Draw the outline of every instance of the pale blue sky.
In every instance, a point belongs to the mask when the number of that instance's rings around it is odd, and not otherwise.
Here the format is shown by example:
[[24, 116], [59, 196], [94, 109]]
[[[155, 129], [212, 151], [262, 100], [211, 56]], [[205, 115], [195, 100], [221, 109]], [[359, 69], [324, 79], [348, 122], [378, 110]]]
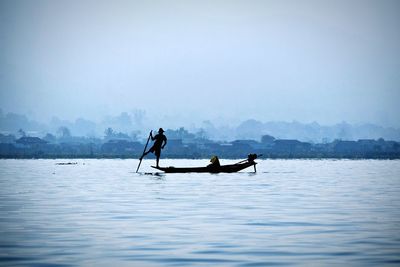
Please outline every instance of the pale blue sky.
[[158, 123], [165, 121], [165, 115], [176, 123], [198, 123], [205, 119], [217, 119], [232, 122], [246, 119], [298, 121], [305, 122], [316, 121], [323, 124], [331, 124], [345, 120], [352, 123], [372, 122], [387, 126], [400, 127], [400, 1], [340, 1], [102, 1], [2, 1], [0, 6], [0, 107], [5, 111], [28, 113], [38, 119], [47, 119], [54, 115], [67, 119], [82, 117], [97, 119], [105, 115], [145, 108], [149, 118]]

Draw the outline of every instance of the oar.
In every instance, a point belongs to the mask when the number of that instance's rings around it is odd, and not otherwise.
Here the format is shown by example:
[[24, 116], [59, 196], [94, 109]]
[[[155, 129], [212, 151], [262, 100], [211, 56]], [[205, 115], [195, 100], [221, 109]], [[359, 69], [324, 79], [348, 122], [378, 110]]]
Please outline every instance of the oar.
[[147, 146], [149, 142], [152, 131], [150, 131], [147, 141], [145, 146], [141, 157], [140, 156], [140, 161], [137, 168], [136, 173], [137, 173], [139, 169], [144, 155], [146, 151]]
[[[234, 164], [240, 164], [246, 162], [250, 161], [248, 160], [250, 159], [247, 159], [240, 161]], [[257, 158], [261, 157], [262, 155], [263, 157], [263, 154], [259, 154], [258, 156], [257, 154]]]

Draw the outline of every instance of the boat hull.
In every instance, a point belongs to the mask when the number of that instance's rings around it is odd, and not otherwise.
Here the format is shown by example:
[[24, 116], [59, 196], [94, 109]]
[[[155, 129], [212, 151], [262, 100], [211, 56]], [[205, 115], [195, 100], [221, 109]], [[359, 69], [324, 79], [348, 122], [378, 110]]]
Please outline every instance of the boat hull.
[[188, 173], [192, 172], [197, 173], [230, 173], [237, 172], [249, 167], [254, 166], [258, 163], [253, 161], [252, 162], [236, 163], [237, 164], [225, 165], [218, 166], [196, 167], [162, 167], [150, 166], [152, 167], [159, 170], [163, 171], [166, 173]]

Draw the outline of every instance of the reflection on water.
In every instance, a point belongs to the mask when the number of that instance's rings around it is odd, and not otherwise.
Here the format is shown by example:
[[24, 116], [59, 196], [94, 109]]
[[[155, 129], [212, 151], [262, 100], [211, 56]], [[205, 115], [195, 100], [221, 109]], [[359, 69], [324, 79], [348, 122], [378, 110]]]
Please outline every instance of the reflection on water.
[[[141, 173], [135, 174], [137, 160], [72, 160], [78, 164], [56, 165], [63, 160], [0, 160], [0, 265], [75, 266], [79, 265], [100, 266], [118, 265], [135, 266], [195, 265], [254, 266], [277, 265], [400, 265], [400, 161], [271, 160], [260, 161], [257, 173], [252, 173], [252, 169], [232, 174], [166, 174], [154, 172], [149, 166], [154, 162], [143, 160]], [[163, 166], [201, 166], [207, 164], [207, 160], [163, 160]]]

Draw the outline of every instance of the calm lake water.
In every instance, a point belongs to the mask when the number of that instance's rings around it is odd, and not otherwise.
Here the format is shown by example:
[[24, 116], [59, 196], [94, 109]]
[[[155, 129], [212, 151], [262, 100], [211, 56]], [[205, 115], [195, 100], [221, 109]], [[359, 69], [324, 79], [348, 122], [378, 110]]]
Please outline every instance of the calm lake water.
[[[275, 265], [330, 266], [365, 266], [400, 265], [400, 161], [354, 160], [260, 160], [255, 174], [251, 168], [240, 173], [230, 174], [153, 174], [144, 172], [155, 172], [149, 167], [155, 160], [144, 160], [141, 169], [143, 173], [135, 174], [138, 160], [0, 160], [0, 266], [197, 266], [271, 266]], [[202, 166], [208, 164], [207, 160], [161, 160], [161, 166]], [[77, 162], [77, 165], [56, 165], [57, 162]], [[235, 161], [221, 159], [221, 164]]]

